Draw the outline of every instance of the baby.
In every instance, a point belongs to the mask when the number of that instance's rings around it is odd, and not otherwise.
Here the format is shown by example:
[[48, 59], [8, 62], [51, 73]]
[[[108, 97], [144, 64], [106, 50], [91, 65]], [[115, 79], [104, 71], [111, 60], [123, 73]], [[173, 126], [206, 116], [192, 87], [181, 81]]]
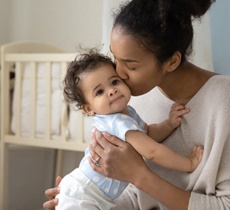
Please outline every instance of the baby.
[[[115, 69], [115, 65], [109, 57], [99, 54], [96, 50], [92, 49], [89, 53], [83, 54], [70, 63], [64, 82], [64, 96], [67, 101], [76, 103], [77, 107], [82, 110], [90, 116], [94, 116], [95, 120], [94, 125], [100, 132], [107, 132], [120, 138], [120, 139], [129, 143], [145, 158], [149, 159], [162, 166], [167, 168], [184, 172], [191, 172], [196, 169], [202, 158], [203, 150], [203, 146], [194, 146], [192, 152], [187, 156], [181, 156], [164, 145], [160, 143], [172, 133], [181, 123], [181, 116], [190, 111], [183, 106], [176, 103], [172, 105], [168, 119], [158, 124], [153, 124], [147, 125], [136, 112], [133, 107], [127, 105], [131, 97], [131, 93], [128, 87], [117, 75]], [[63, 178], [59, 186], [61, 191], [57, 196], [59, 203], [56, 209], [64, 210], [67, 209], [104, 209], [102, 210], [110, 209], [116, 206], [114, 201], [124, 190], [127, 187], [128, 183], [123, 182], [105, 177], [93, 170], [88, 161], [89, 149], [86, 149], [84, 158], [81, 161], [79, 167]], [[97, 164], [100, 157], [93, 161]]]

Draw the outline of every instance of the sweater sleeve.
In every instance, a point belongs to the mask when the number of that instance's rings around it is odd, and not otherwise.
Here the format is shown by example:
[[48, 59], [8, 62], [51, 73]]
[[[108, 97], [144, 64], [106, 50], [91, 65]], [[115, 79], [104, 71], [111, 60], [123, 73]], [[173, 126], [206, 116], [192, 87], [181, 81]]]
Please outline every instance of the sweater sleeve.
[[230, 84], [229, 80], [221, 79], [216, 84], [209, 88], [213, 87], [212, 91], [208, 91], [209, 97], [209, 106], [206, 107], [209, 108], [209, 115], [206, 115], [206, 123], [203, 130], [207, 131], [206, 132], [204, 144], [205, 151], [203, 157], [205, 163], [200, 175], [192, 190], [192, 191], [189, 203], [189, 210], [194, 210], [198, 209], [207, 210], [225, 210], [230, 209], [230, 96], [229, 92]]
[[193, 192], [191, 194], [189, 206], [188, 210], [195, 210], [199, 209], [206, 210], [229, 210], [230, 208], [230, 196], [225, 196], [217, 197], [214, 195], [206, 195]]

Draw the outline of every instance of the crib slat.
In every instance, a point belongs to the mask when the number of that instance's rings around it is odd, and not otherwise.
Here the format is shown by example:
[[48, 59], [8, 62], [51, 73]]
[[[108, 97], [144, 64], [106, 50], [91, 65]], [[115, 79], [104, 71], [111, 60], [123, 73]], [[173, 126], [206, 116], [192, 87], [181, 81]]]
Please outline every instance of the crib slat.
[[36, 104], [37, 100], [36, 95], [36, 87], [37, 85], [36, 74], [37, 76], [36, 71], [37, 73], [36, 68], [36, 64], [35, 62], [31, 62], [30, 64], [31, 66], [31, 70], [30, 74], [31, 73], [30, 77], [31, 85], [31, 108], [30, 112], [31, 116], [31, 127], [30, 134], [31, 138], [35, 137], [36, 133], [35, 135], [36, 118]]
[[51, 67], [51, 63], [49, 62], [47, 62], [46, 65], [46, 75], [45, 79], [46, 83], [46, 89], [45, 87], [46, 93], [46, 117], [45, 115], [46, 121], [46, 129], [45, 134], [47, 139], [51, 139], [51, 117], [52, 113], [51, 104], [51, 80], [52, 82], [51, 75], [52, 71]]
[[[1, 135], [4, 134], [5, 132], [9, 132], [10, 126], [9, 127], [10, 118], [9, 116], [10, 112], [9, 108], [10, 104], [10, 99], [9, 101], [10, 94], [9, 89], [10, 91], [10, 77], [9, 79], [10, 71], [10, 65], [8, 62], [7, 64], [2, 62], [1, 71], [0, 70], [1, 75], [0, 77], [1, 81], [0, 82], [1, 86], [0, 88], [1, 102], [0, 100], [1, 106], [0, 104], [1, 115], [0, 113], [1, 121], [3, 123], [0, 123], [1, 129], [0, 133]], [[1, 57], [2, 61], [4, 58], [4, 57], [2, 54]], [[1, 136], [0, 137], [1, 139]]]
[[78, 118], [78, 127], [76, 129], [77, 139], [81, 139], [82, 143], [81, 141], [82, 144], [84, 140], [84, 117], [81, 110], [77, 111], [76, 112], [76, 113], [78, 117], [77, 120]]
[[[61, 106], [61, 132], [62, 140], [65, 141], [67, 140], [68, 133], [68, 129], [66, 129], [68, 126], [68, 115], [67, 104], [64, 100], [63, 98]], [[68, 63], [66, 62], [62, 62], [61, 65], [61, 76], [60, 81], [61, 79], [60, 83], [62, 88], [62, 82], [66, 74], [67, 67]]]
[[15, 68], [16, 74], [16, 82], [14, 92], [15, 90], [15, 98], [17, 102], [17, 104], [15, 104], [15, 114], [16, 118], [15, 131], [17, 137], [19, 137], [21, 134], [21, 101], [22, 95], [21, 97], [22, 91], [22, 79], [21, 81], [22, 75], [22, 63], [20, 62], [16, 62], [16, 70]]

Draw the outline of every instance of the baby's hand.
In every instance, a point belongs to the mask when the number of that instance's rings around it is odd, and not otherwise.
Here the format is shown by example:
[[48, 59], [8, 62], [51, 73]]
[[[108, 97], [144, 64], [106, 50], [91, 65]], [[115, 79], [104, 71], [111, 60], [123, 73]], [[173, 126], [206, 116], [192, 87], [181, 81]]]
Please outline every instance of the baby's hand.
[[169, 115], [169, 120], [168, 118], [171, 127], [174, 128], [178, 127], [181, 123], [181, 118], [182, 120], [181, 116], [188, 113], [190, 110], [186, 108], [182, 105], [177, 103], [174, 103], [171, 108]]
[[202, 159], [204, 147], [200, 145], [201, 146], [194, 146], [191, 153], [187, 156], [190, 159], [191, 163], [191, 169], [187, 172], [191, 172], [195, 170], [201, 161]]

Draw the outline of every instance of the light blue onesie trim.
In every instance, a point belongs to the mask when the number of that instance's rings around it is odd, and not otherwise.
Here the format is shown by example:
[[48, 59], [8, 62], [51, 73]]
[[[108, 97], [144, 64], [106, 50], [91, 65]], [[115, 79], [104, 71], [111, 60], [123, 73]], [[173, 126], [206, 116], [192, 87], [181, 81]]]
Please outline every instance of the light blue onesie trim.
[[[106, 131], [112, 135], [114, 135], [125, 141], [125, 135], [128, 130], [138, 130], [144, 132], [145, 123], [131, 106], [128, 106], [128, 109], [130, 116], [123, 114], [117, 113], [119, 114], [103, 115], [95, 115], [94, 120], [95, 120], [94, 125], [100, 132]], [[93, 170], [89, 164], [88, 160], [89, 152], [88, 147], [85, 152], [85, 155], [80, 164], [79, 169], [94, 183], [98, 186], [101, 191], [105, 193], [109, 198], [114, 199], [118, 197], [124, 190], [127, 187], [128, 183], [112, 179], [105, 177], [98, 173]]]

